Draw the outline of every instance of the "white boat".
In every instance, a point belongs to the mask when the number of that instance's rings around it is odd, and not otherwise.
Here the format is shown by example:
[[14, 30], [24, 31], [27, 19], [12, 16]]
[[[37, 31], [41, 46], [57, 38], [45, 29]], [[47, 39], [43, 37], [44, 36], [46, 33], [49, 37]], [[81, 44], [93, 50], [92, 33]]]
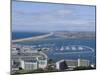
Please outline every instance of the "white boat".
[[76, 47], [74, 46], [70, 47], [73, 49], [71, 50], [76, 50]]
[[83, 47], [79, 46], [78, 49], [79, 50], [83, 50]]
[[65, 46], [67, 47], [64, 49], [69, 50], [70, 49], [69, 46]]
[[63, 45], [60, 49], [60, 51], [63, 51], [64, 49]]

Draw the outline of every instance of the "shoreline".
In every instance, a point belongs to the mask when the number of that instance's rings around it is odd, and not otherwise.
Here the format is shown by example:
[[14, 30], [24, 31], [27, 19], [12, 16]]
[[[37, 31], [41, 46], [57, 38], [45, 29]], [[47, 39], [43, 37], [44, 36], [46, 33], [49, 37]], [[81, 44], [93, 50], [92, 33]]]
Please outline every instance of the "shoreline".
[[48, 34], [37, 36], [36, 36], [25, 38], [20, 39], [12, 40], [12, 43], [24, 41], [28, 41], [41, 39], [51, 36], [55, 33], [51, 32]]

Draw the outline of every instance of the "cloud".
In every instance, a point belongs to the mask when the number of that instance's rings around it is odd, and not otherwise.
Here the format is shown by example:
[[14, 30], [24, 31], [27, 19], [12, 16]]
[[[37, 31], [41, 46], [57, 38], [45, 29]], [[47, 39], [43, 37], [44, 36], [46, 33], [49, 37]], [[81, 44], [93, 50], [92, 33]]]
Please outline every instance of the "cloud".
[[89, 17], [85, 16], [88, 14], [84, 14], [84, 15], [80, 13], [75, 13], [73, 10], [69, 9], [62, 8], [62, 9], [43, 10], [44, 11], [35, 10], [29, 11], [23, 10], [25, 11], [21, 10], [14, 9], [12, 15], [12, 25], [13, 23], [12, 28], [14, 30], [30, 31], [49, 31], [64, 30], [82, 30], [87, 31], [85, 30], [89, 31], [87, 30], [94, 31], [95, 29], [95, 22], [94, 18]]
[[64, 21], [67, 15], [71, 14], [71, 11], [67, 10], [53, 10], [51, 11], [45, 11], [41, 12], [37, 11], [39, 12], [33, 11], [35, 12], [31, 12], [27, 11], [29, 12], [21, 11], [15, 11], [13, 14], [13, 22], [12, 20], [13, 24], [24, 25], [29, 25], [40, 24], [44, 24], [53, 23], [60, 22], [60, 23]]

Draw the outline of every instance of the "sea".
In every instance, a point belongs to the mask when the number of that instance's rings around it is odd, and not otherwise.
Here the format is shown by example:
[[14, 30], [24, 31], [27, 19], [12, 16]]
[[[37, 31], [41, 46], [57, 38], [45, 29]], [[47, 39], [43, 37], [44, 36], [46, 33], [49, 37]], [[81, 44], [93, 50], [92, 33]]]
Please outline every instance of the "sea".
[[[33, 50], [36, 48], [49, 48], [49, 49], [48, 51], [44, 51], [44, 53], [46, 53], [48, 57], [48, 59], [52, 59], [55, 63], [56, 62], [63, 59], [68, 60], [77, 60], [78, 58], [83, 59], [89, 60], [91, 64], [96, 64], [96, 39], [94, 38], [85, 38], [69, 39], [61, 37], [52, 36], [50, 37], [38, 40], [23, 42], [18, 42], [14, 44], [16, 44], [26, 46], [24, 45], [29, 46], [33, 46]], [[23, 38], [24, 38], [41, 35], [47, 34], [48, 33], [38, 32], [12, 32], [12, 40]], [[77, 47], [80, 47], [78, 46], [83, 47], [85, 46], [90, 48], [94, 50], [95, 51], [93, 51], [86, 49], [88, 50], [85, 50], [81, 51], [83, 50], [78, 50]], [[75, 46], [76, 48], [77, 49], [73, 51], [71, 48], [71, 46]], [[67, 49], [66, 51], [66, 47], [69, 47], [68, 51]]]

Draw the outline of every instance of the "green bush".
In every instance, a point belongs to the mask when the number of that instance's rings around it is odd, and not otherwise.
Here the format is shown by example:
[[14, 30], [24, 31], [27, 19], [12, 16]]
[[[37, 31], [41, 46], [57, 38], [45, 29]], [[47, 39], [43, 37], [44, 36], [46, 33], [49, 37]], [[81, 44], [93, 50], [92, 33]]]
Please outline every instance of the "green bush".
[[82, 66], [74, 68], [74, 70], [84, 70], [95, 69], [90, 66], [84, 67], [85, 66]]

